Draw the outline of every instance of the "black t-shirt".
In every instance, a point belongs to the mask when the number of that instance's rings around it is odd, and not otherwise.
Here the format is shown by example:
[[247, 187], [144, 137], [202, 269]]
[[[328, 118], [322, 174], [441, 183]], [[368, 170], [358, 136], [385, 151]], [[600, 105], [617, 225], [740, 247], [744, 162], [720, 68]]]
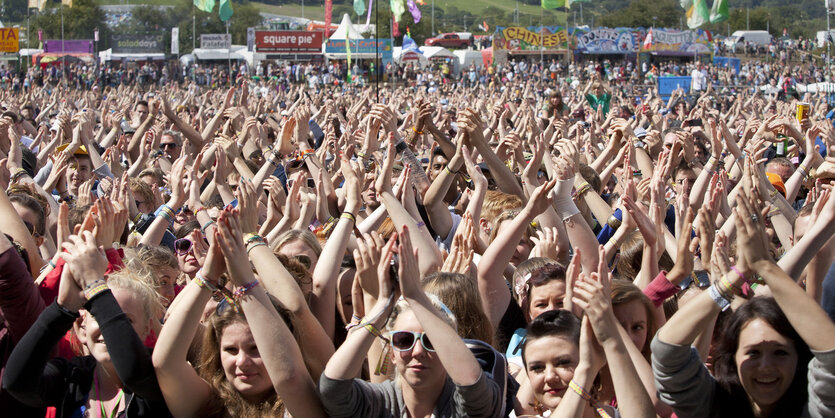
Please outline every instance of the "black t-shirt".
[[525, 320], [524, 314], [521, 308], [512, 297], [509, 302], [508, 306], [501, 319], [495, 336], [495, 346], [500, 352], [504, 353], [507, 351], [508, 345], [515, 331], [520, 328], [526, 328], [527, 324]]

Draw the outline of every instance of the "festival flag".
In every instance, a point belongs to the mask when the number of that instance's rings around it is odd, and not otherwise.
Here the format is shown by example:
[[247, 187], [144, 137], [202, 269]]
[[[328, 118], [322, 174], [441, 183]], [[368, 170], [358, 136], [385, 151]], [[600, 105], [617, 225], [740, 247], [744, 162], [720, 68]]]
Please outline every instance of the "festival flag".
[[726, 21], [729, 19], [729, 8], [727, 0], [714, 0], [713, 6], [710, 12], [710, 23], [718, 23]]
[[390, 6], [395, 22], [400, 23], [402, 14], [405, 12], [404, 0], [390, 0]]
[[219, 16], [221, 21], [225, 22], [229, 20], [233, 14], [232, 3], [231, 5], [231, 0], [220, 0], [219, 11]]
[[73, 6], [73, 0], [61, 0], [61, 3], [66, 6], [70, 8], [74, 7]]
[[205, 12], [210, 13], [213, 11], [215, 4], [215, 0], [193, 0], [193, 3], [196, 8], [200, 10]]
[[354, 0], [353, 7], [358, 16], [366, 12], [366, 6], [364, 0]]
[[566, 5], [566, 0], [541, 0], [541, 4], [542, 8], [547, 9], [555, 9], [561, 7], [565, 7]]
[[423, 52], [416, 43], [411, 36], [409, 29], [407, 27], [407, 33], [404, 35], [402, 43], [402, 52], [412, 51], [423, 54]]
[[400, 36], [399, 28], [399, 24], [396, 18], [393, 15], [392, 22], [392, 37]]
[[710, 13], [707, 6], [706, 0], [681, 0], [680, 5], [686, 10], [687, 24], [690, 29], [695, 29], [709, 22], [710, 20]]
[[346, 29], [346, 44], [347, 66], [347, 83], [350, 84], [352, 80], [351, 67], [351, 61], [350, 38], [350, 28], [349, 25]]
[[413, 18], [415, 24], [420, 22], [422, 16], [420, 11], [418, 7], [415, 3], [414, 0], [407, 0], [407, 6]]
[[332, 20], [332, 0], [325, 0], [325, 38], [330, 37], [331, 32], [330, 32]]
[[651, 29], [648, 31], [643, 43], [642, 48], [645, 50], [649, 50], [652, 48], [653, 38], [653, 28], [649, 28]]

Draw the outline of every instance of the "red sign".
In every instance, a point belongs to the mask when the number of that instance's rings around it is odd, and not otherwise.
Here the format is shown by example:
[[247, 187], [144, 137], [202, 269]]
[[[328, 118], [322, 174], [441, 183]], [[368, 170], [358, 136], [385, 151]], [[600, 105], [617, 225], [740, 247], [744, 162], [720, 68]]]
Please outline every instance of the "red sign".
[[255, 31], [255, 40], [256, 52], [263, 53], [322, 53], [323, 34], [319, 31]]

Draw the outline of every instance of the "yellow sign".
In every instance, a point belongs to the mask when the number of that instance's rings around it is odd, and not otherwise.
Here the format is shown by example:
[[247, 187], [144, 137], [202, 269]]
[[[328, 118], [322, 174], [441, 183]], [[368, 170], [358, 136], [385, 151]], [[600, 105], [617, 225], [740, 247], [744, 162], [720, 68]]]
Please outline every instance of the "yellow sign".
[[19, 50], [19, 28], [0, 28], [0, 52], [13, 53], [17, 53]]
[[518, 40], [532, 46], [540, 46], [549, 47], [564, 46], [567, 42], [567, 34], [564, 29], [552, 34], [546, 34], [544, 37], [544, 43], [541, 34], [529, 30], [523, 27], [507, 27], [502, 32], [504, 39], [509, 41], [514, 40]]

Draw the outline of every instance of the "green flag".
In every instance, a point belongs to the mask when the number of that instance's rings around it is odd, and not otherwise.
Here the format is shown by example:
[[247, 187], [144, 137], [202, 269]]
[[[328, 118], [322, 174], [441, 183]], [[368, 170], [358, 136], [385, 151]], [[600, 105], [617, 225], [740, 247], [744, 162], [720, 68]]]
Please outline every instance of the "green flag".
[[364, 0], [354, 0], [353, 7], [355, 12], [359, 15], [360, 15], [364, 14], [366, 10], [366, 6]]
[[547, 9], [555, 9], [561, 7], [565, 7], [566, 5], [566, 0], [541, 0], [541, 4], [542, 8]]
[[193, 0], [193, 3], [196, 8], [202, 11], [207, 12], [212, 12], [213, 9], [215, 5], [215, 0]]
[[686, 11], [687, 23], [689, 28], [692, 29], [697, 28], [709, 22], [710, 20], [710, 13], [707, 6], [707, 0], [681, 0], [680, 4]]
[[726, 21], [729, 19], [729, 9], [727, 0], [714, 0], [713, 6], [710, 12], [710, 23], [718, 23]]
[[350, 37], [350, 27], [346, 27], [346, 41], [345, 39], [346, 44], [347, 66], [347, 83], [350, 84], [352, 80], [351, 67], [351, 60]]
[[220, 20], [224, 22], [230, 19], [233, 14], [232, 3], [231, 5], [231, 0], [220, 0], [219, 14]]

